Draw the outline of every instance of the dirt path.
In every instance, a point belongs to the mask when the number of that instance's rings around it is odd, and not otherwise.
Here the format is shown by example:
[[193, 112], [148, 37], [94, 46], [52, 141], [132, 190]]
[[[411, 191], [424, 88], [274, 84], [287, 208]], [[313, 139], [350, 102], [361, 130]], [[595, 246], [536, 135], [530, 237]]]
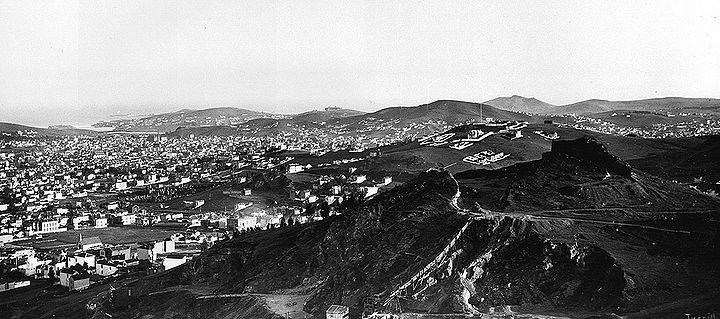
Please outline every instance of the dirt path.
[[268, 294], [255, 294], [253, 295], [263, 299], [270, 310], [284, 317], [295, 319], [313, 318], [312, 315], [303, 311], [303, 308], [310, 295], [290, 295]]
[[186, 291], [195, 295], [196, 300], [229, 299], [248, 297], [254, 297], [259, 298], [263, 301], [270, 311], [286, 318], [298, 319], [313, 318], [311, 314], [304, 312], [303, 308], [310, 296], [308, 295], [286, 294], [271, 294], [251, 293], [229, 294], [215, 294], [213, 287], [177, 286], [170, 289], [152, 293], [148, 295], [153, 295], [169, 293], [174, 293], [180, 291]]
[[[632, 223], [601, 220], [587, 218], [559, 216], [534, 215], [535, 212], [513, 213], [506, 213], [483, 210], [483, 213], [467, 212], [467, 214], [474, 218], [478, 218], [483, 219], [495, 217], [509, 217], [517, 219], [534, 220], [563, 220], [588, 223], [599, 224], [614, 226], [620, 226], [635, 227], [665, 232], [686, 234], [690, 234], [689, 231], [669, 229]], [[546, 213], [550, 211], [542, 211]]]

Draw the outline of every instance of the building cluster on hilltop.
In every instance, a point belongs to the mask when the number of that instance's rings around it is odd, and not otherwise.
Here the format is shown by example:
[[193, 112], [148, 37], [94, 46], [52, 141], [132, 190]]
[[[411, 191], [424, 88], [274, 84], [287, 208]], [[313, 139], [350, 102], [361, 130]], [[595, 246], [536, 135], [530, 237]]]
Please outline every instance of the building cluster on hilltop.
[[[720, 120], [714, 117], [710, 118], [705, 115], [682, 113], [681, 114], [672, 116], [688, 117], [688, 119], [683, 121], [674, 121], [667, 123], [659, 123], [655, 122], [643, 125], [639, 124], [631, 126], [618, 124], [606, 119], [575, 115], [563, 116], [570, 121], [560, 121], [559, 126], [591, 131], [606, 134], [626, 136], [636, 136], [646, 138], [675, 138], [701, 136], [713, 135], [720, 134]], [[625, 118], [630, 118], [634, 115], [626, 114]]]

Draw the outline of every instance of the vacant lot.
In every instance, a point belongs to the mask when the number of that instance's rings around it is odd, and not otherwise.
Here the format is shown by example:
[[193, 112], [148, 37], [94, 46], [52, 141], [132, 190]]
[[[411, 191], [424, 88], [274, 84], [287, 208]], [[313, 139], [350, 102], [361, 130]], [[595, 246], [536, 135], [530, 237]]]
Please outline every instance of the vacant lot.
[[[282, 189], [262, 190], [252, 189], [252, 195], [247, 196], [239, 194], [225, 194], [224, 191], [232, 191], [239, 192], [245, 188], [241, 186], [235, 186], [225, 185], [217, 187], [201, 192], [183, 197], [167, 203], [170, 209], [193, 211], [201, 212], [214, 211], [218, 212], [227, 211], [233, 211], [236, 203], [252, 202], [254, 205], [242, 211], [248, 213], [260, 210], [268, 210], [271, 206], [284, 205], [294, 206], [296, 203], [289, 199], [288, 193]], [[205, 202], [201, 207], [194, 209], [190, 209], [185, 206], [184, 201], [193, 201], [196, 200], [204, 200]]]
[[68, 243], [77, 243], [81, 233], [83, 238], [94, 237], [99, 237], [103, 243], [112, 244], [121, 244], [141, 242], [163, 239], [167, 238], [177, 230], [160, 229], [148, 227], [109, 227], [107, 228], [79, 230], [74, 230], [63, 232], [43, 235], [43, 239], [55, 239], [58, 241]]

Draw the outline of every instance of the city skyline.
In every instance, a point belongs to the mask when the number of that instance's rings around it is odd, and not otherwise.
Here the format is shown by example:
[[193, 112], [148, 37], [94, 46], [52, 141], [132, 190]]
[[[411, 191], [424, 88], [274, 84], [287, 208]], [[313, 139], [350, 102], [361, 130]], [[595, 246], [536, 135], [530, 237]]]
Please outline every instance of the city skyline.
[[447, 5], [432, 1], [379, 3], [355, 2], [341, 3], [222, 2], [165, 2], [110, 3], [83, 1], [65, 3], [0, 1], [0, 40], [7, 44], [0, 51], [0, 70], [6, 79], [0, 86], [1, 121], [43, 126], [54, 124], [89, 124], [115, 114], [140, 114], [169, 112], [185, 108], [232, 106], [274, 113], [298, 113], [333, 105], [368, 112], [395, 105], [411, 106], [442, 99], [480, 102], [501, 96], [520, 95], [559, 105], [590, 99], [627, 100], [671, 96], [714, 98], [720, 90], [720, 27], [720, 4], [712, 2], [695, 3], [692, 7], [676, 2], [590, 3], [460, 2]]

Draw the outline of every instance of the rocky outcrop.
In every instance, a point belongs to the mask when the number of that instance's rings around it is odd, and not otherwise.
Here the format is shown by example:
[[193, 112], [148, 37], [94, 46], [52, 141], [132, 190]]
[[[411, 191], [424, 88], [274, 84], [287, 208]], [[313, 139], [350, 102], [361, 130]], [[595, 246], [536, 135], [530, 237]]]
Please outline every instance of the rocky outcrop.
[[542, 155], [545, 157], [555, 157], [568, 156], [591, 163], [599, 169], [604, 170], [611, 174], [621, 175], [629, 177], [633, 169], [626, 163], [617, 157], [611, 154], [607, 151], [606, 147], [593, 138], [586, 135], [576, 140], [566, 141], [554, 141], [550, 152]]
[[[552, 151], [544, 154], [543, 159], [518, 164], [497, 170], [474, 170], [455, 174], [464, 195], [459, 204], [469, 210], [478, 205], [484, 208], [498, 211], [517, 212], [552, 211], [574, 209], [642, 207], [645, 211], [688, 208], [696, 209], [718, 209], [720, 202], [688, 186], [665, 180], [631, 168], [628, 164], [608, 153], [603, 145], [590, 138], [585, 137], [577, 140], [553, 143]], [[607, 218], [628, 218], [632, 216], [621, 212], [618, 215], [606, 209]]]

